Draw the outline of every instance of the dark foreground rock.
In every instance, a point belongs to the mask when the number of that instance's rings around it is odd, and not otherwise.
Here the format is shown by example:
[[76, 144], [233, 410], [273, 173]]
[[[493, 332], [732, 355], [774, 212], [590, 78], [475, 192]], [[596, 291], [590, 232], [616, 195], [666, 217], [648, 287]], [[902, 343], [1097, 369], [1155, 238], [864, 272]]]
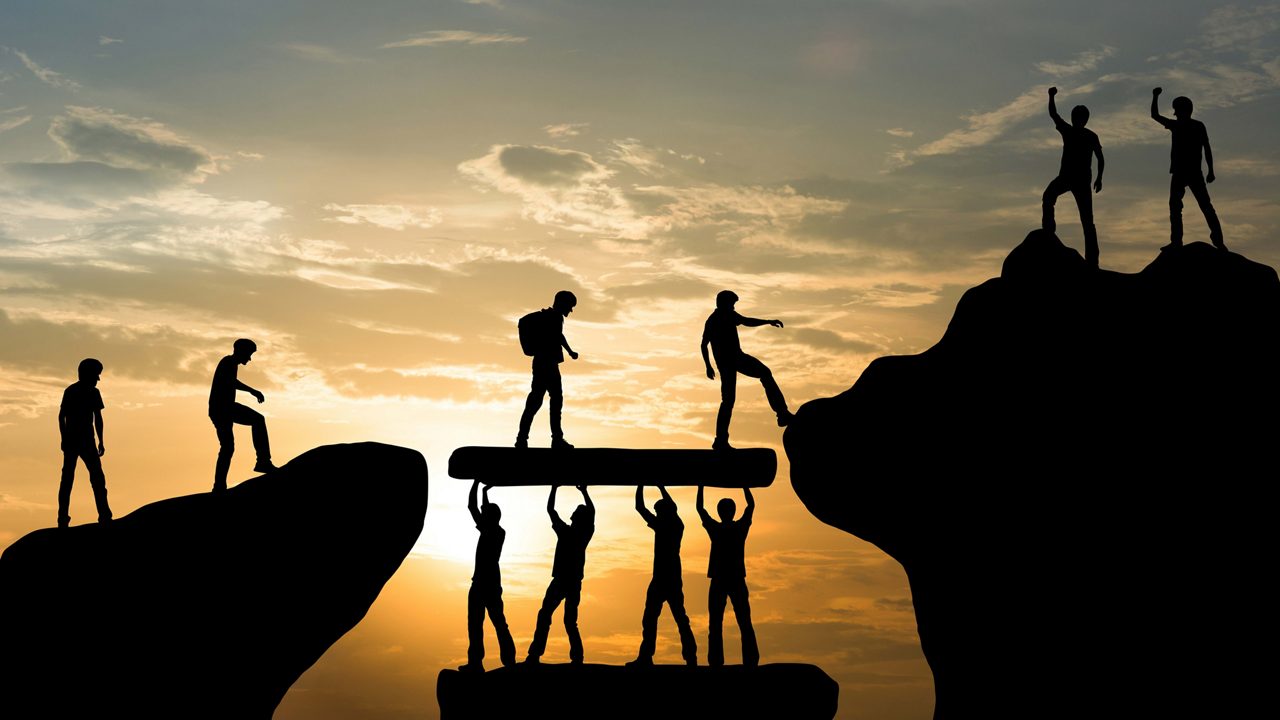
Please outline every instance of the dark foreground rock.
[[801, 720], [833, 718], [837, 709], [839, 685], [816, 666], [800, 664], [770, 664], [752, 668], [736, 666], [713, 669], [708, 667], [658, 666], [643, 669], [589, 664], [580, 666], [547, 664], [529, 667], [520, 665], [478, 673], [444, 670], [438, 676], [437, 693], [442, 720], [460, 720], [470, 718], [555, 718], [559, 720], [710, 720], [716, 718]]
[[421, 533], [427, 504], [427, 466], [419, 452], [387, 445], [362, 443], [320, 447], [301, 455], [275, 473], [243, 482], [220, 496], [194, 495], [153, 503], [105, 526], [88, 525], [36, 531], [16, 542], [0, 557], [0, 646], [0, 717], [269, 718], [291, 684], [364, 615]]
[[1093, 272], [1054, 236], [1036, 231], [1007, 258], [1002, 276], [967, 291], [939, 344], [916, 356], [880, 358], [844, 394], [804, 405], [784, 436], [795, 492], [819, 519], [876, 544], [902, 563], [911, 583], [922, 647], [935, 674], [937, 718], [1245, 716], [1271, 704], [1268, 662], [1278, 639], [1268, 584], [1276, 563], [1271, 500], [1280, 399], [1280, 286], [1273, 269], [1199, 243], [1161, 254], [1140, 274]]

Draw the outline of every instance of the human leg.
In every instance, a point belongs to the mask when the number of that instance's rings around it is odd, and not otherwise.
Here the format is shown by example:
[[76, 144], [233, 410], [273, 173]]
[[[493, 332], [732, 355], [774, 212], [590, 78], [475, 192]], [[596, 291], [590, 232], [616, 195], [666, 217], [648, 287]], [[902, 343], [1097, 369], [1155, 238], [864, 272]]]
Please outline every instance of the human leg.
[[1071, 191], [1077, 204], [1085, 241], [1085, 259], [1093, 267], [1097, 267], [1099, 263], [1099, 250], [1096, 229], [1094, 223], [1092, 203], [1092, 188], [1087, 177], [1072, 184]]
[[1183, 199], [1185, 192], [1186, 181], [1181, 175], [1174, 173], [1171, 177], [1169, 206], [1170, 210], [1170, 247], [1181, 247], [1182, 243], [1183, 230], [1182, 217]]
[[772, 374], [771, 370], [760, 361], [752, 356], [744, 354], [740, 359], [737, 366], [738, 372], [746, 376], [755, 378], [760, 380], [765, 391], [766, 397], [771, 408], [778, 417], [779, 425], [786, 425], [791, 415], [784, 397]]
[[483, 591], [474, 581], [468, 593], [467, 606], [468, 653], [468, 666], [481, 667], [484, 656], [484, 640], [483, 625], [485, 613], [485, 600]]
[[743, 665], [750, 667], [757, 666], [759, 662], [759, 652], [751, 616], [748, 591], [744, 579], [735, 584], [728, 591], [728, 596], [732, 603], [736, 618], [740, 631], [742, 646], [742, 657]]
[[549, 398], [549, 416], [551, 433], [553, 441], [563, 439], [561, 420], [563, 401], [562, 379], [558, 364], [551, 364], [542, 372], [545, 376], [545, 384]]
[[527, 397], [525, 407], [520, 422], [517, 438], [517, 444], [527, 442], [533, 419], [543, 402], [543, 396], [547, 390], [537, 364], [534, 364], [532, 371], [531, 389]]
[[1063, 177], [1059, 176], [1053, 179], [1046, 188], [1042, 196], [1042, 228], [1046, 231], [1052, 233], [1056, 232], [1056, 224], [1054, 210], [1057, 198], [1069, 190], [1069, 185]]
[[90, 446], [81, 455], [89, 475], [89, 481], [93, 492], [99, 523], [111, 521], [113, 516], [108, 503], [104, 472], [102, 468], [101, 459], [94, 447]]
[[721, 386], [721, 401], [717, 416], [715, 441], [713, 446], [728, 445], [729, 427], [733, 410], [736, 400], [736, 386], [737, 372], [733, 365], [726, 363], [719, 365], [719, 370]]
[[227, 477], [231, 460], [233, 456], [235, 447], [233, 428], [234, 423], [231, 418], [225, 415], [210, 416], [215, 429], [220, 446], [215, 467], [215, 474], [213, 492], [223, 491], [227, 489]]
[[642, 640], [637, 658], [637, 662], [651, 661], [656, 648], [657, 625], [663, 602], [659, 580], [653, 579], [648, 586], [642, 618]]
[[563, 616], [563, 620], [570, 645], [570, 659], [572, 663], [582, 663], [584, 655], [583, 645], [578, 626], [578, 613], [581, 591], [581, 580], [565, 583], [564, 600], [565, 604]]
[[1197, 176], [1192, 178], [1188, 185], [1202, 212], [1210, 229], [1210, 237], [1213, 244], [1221, 249], [1225, 249], [1222, 229], [1216, 211], [1213, 206], [1203, 177]]
[[238, 403], [233, 406], [233, 418], [235, 423], [251, 426], [252, 432], [252, 437], [256, 455], [257, 466], [271, 466], [271, 454], [265, 418], [262, 414], [251, 408]]
[[74, 451], [64, 450], [58, 497], [58, 527], [65, 527], [69, 525], [69, 505], [74, 479], [74, 473], [79, 454]]
[[697, 664], [697, 646], [688, 615], [685, 608], [682, 581], [678, 579], [667, 590], [666, 600], [669, 606], [678, 630], [681, 642], [682, 656], [686, 663], [691, 666]]
[[502, 595], [502, 588], [499, 586], [490, 590], [486, 595], [487, 609], [494, 626], [498, 641], [501, 663], [505, 666], [515, 665], [515, 649], [513, 639], [505, 617]]
[[713, 577], [710, 582], [708, 593], [708, 619], [709, 623], [708, 648], [708, 664], [713, 667], [719, 667], [724, 664], [723, 649], [722, 626], [727, 595], [721, 583]]
[[534, 636], [528, 651], [528, 659], [535, 661], [544, 653], [552, 616], [554, 612], [564, 598], [559, 581], [553, 578], [546, 591], [542, 605], [537, 616]]

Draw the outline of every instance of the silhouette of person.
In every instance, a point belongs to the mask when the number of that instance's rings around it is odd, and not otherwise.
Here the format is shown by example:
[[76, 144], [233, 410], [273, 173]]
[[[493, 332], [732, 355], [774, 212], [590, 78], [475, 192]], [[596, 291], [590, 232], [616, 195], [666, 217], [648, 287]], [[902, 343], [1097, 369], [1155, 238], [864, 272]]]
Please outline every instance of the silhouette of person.
[[533, 418], [541, 407], [544, 395], [550, 395], [550, 423], [553, 448], [570, 450], [573, 446], [564, 440], [561, 424], [563, 397], [561, 376], [559, 366], [564, 360], [563, 349], [576, 361], [579, 356], [569, 345], [563, 334], [563, 321], [573, 310], [578, 302], [573, 292], [561, 290], [555, 294], [552, 307], [537, 311], [541, 316], [537, 324], [539, 328], [539, 337], [532, 361], [532, 384], [521, 419], [515, 446], [521, 448], [528, 447], [528, 439]]
[[736, 398], [736, 380], [738, 374], [760, 379], [771, 409], [776, 413], [778, 427], [786, 426], [793, 416], [769, 368], [756, 358], [742, 351], [736, 326], [756, 327], [766, 325], [782, 328], [784, 323], [776, 319], [766, 320], [742, 316], [733, 309], [739, 298], [733, 291], [725, 290], [716, 295], [716, 309], [706, 320], [701, 345], [701, 352], [706, 368], [707, 378], [714, 380], [715, 376], [708, 353], [708, 344], [714, 353], [721, 380], [721, 402], [717, 416], [714, 449], [732, 449], [728, 440], [730, 421]]
[[750, 488], [744, 488], [746, 507], [740, 520], [734, 521], [736, 506], [733, 500], [726, 498], [719, 501], [716, 508], [721, 521], [716, 521], [705, 511], [703, 486], [699, 486], [697, 497], [697, 510], [711, 541], [708, 575], [710, 582], [708, 593], [709, 635], [708, 664], [715, 668], [724, 665], [722, 629], [726, 600], [731, 601], [741, 634], [743, 666], [756, 666], [759, 662], [759, 651], [751, 620], [749, 598], [745, 578], [745, 541], [753, 519], [754, 501]]
[[475, 566], [468, 598], [468, 661], [460, 670], [483, 671], [484, 645], [483, 625], [486, 611], [493, 623], [498, 640], [501, 663], [505, 666], [515, 665], [515, 646], [505, 618], [499, 562], [506, 533], [500, 525], [501, 513], [499, 506], [490, 502], [488, 497], [489, 487], [484, 486], [482, 506], [477, 507], [477, 491], [480, 483], [476, 479], [470, 491], [468, 508], [480, 534], [475, 553]]
[[[70, 522], [69, 507], [77, 459], [83, 460], [88, 472], [100, 524], [111, 521], [113, 516], [109, 506], [101, 458], [105, 453], [102, 411], [104, 404], [97, 385], [104, 368], [101, 362], [91, 357], [80, 361], [77, 371], [78, 381], [65, 388], [58, 415], [63, 461], [58, 497], [58, 528], [67, 528]], [[95, 429], [98, 440], [95, 444]]]
[[263, 393], [237, 380], [238, 365], [247, 364], [258, 348], [252, 340], [242, 338], [234, 341], [232, 354], [224, 357], [219, 361], [212, 380], [209, 401], [209, 416], [215, 428], [220, 445], [215, 471], [213, 491], [218, 493], [227, 489], [226, 479], [235, 447], [233, 428], [234, 424], [249, 425], [252, 429], [252, 438], [257, 458], [253, 472], [270, 472], [277, 469], [272, 463], [268, 436], [265, 419], [260, 413], [235, 401], [237, 391], [245, 391], [254, 396], [261, 405], [265, 400]]
[[654, 552], [653, 575], [647, 591], [642, 621], [642, 641], [637, 658], [629, 666], [650, 666], [655, 651], [658, 619], [664, 603], [668, 604], [680, 635], [683, 657], [687, 666], [697, 666], [697, 646], [684, 605], [680, 547], [685, 526], [678, 514], [676, 504], [663, 486], [658, 485], [662, 497], [655, 504], [653, 513], [644, 505], [643, 486], [636, 488], [636, 510], [654, 532]]
[[588, 494], [586, 485], [578, 486], [585, 502], [573, 511], [570, 524], [565, 524], [555, 510], [557, 486], [553, 486], [549, 495], [547, 510], [557, 537], [551, 580], [538, 614], [535, 632], [525, 663], [537, 664], [544, 653], [553, 613], [564, 602], [564, 623], [570, 646], [570, 659], [572, 664], [581, 664], [583, 660], [583, 647], [577, 623], [578, 609], [585, 566], [585, 553], [595, 528], [595, 508]]
[[[1205, 185], [1214, 182], [1213, 158], [1206, 127], [1202, 122], [1192, 119], [1193, 102], [1185, 96], [1176, 97], [1172, 103], [1175, 119], [1171, 120], [1159, 114], [1158, 100], [1163, 88], [1157, 87], [1152, 90], [1151, 117], [1172, 133], [1170, 200], [1171, 241], [1167, 248], [1181, 248], [1183, 231], [1182, 218], [1183, 199], [1186, 189], [1190, 189], [1204, 215], [1210, 231], [1210, 239], [1215, 247], [1226, 251], [1221, 225]], [[1203, 174], [1201, 166], [1202, 149], [1207, 169], [1207, 175]]]
[[1057, 111], [1055, 101], [1057, 87], [1051, 87], [1048, 91], [1049, 96], [1048, 107], [1049, 113], [1063, 139], [1063, 149], [1059, 173], [1044, 191], [1042, 202], [1042, 228], [1051, 233], [1056, 231], [1054, 207], [1058, 197], [1068, 192], [1074, 196], [1080, 216], [1085, 242], [1087, 262], [1096, 269], [1099, 263], [1099, 247], [1094, 223], [1090, 185], [1092, 156], [1096, 153], [1098, 160], [1098, 175], [1092, 186], [1092, 192], [1101, 193], [1104, 159], [1098, 136], [1092, 131], [1085, 128], [1089, 117], [1089, 110], [1084, 105], [1076, 105], [1071, 112], [1071, 124], [1066, 123]]

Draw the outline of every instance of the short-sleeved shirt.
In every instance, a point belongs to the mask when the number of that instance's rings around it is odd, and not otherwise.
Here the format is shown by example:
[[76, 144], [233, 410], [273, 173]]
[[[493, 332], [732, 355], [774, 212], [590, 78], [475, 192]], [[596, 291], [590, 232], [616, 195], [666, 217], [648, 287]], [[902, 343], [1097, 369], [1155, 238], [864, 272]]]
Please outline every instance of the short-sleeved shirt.
[[704, 328], [703, 339], [710, 343], [718, 365], [734, 363], [742, 353], [737, 327], [743, 323], [744, 318], [733, 309], [717, 308], [707, 319]]
[[567, 524], [557, 518], [553, 518], [553, 528], [558, 537], [554, 556], [552, 573], [553, 577], [569, 580], [583, 578], [585, 566], [585, 551], [594, 531], [594, 522], [583, 522], [578, 525]]
[[481, 534], [476, 546], [474, 571], [472, 579], [475, 583], [497, 585], [501, 584], [500, 566], [499, 562], [506, 534], [504, 529], [497, 523], [480, 523], [476, 525]]
[[1175, 120], [1164, 126], [1172, 132], [1171, 162], [1170, 173], [1179, 173], [1198, 174], [1202, 172], [1201, 166], [1202, 148], [1208, 144], [1207, 129], [1202, 122], [1189, 118], [1181, 120]]
[[1090, 180], [1092, 175], [1092, 155], [1100, 150], [1100, 141], [1097, 135], [1090, 130], [1061, 122], [1055, 126], [1063, 138], [1063, 150], [1059, 173], [1061, 177], [1074, 180]]
[[232, 408], [236, 401], [238, 361], [234, 355], [227, 355], [218, 362], [213, 378], [209, 398], [209, 412], [211, 416], [217, 413], [226, 411]]
[[540, 346], [533, 357], [533, 363], [538, 364], [545, 364], [552, 363], [559, 364], [565, 362], [561, 342], [563, 334], [564, 315], [553, 308], [545, 308], [537, 312], [543, 314], [538, 325], [541, 332], [546, 334], [540, 339]]
[[63, 433], [64, 439], [68, 440], [93, 442], [94, 437], [94, 413], [105, 407], [98, 388], [85, 382], [76, 382], [66, 388], [60, 405], [64, 418]]
[[711, 539], [710, 554], [707, 577], [717, 579], [737, 579], [745, 577], [745, 542], [751, 523], [749, 519], [744, 518], [736, 521], [720, 522], [704, 519], [703, 525]]
[[682, 572], [680, 557], [680, 548], [685, 525], [677, 514], [668, 515], [654, 514], [651, 520], [646, 516], [646, 523], [655, 531], [653, 574], [654, 579], [680, 579]]

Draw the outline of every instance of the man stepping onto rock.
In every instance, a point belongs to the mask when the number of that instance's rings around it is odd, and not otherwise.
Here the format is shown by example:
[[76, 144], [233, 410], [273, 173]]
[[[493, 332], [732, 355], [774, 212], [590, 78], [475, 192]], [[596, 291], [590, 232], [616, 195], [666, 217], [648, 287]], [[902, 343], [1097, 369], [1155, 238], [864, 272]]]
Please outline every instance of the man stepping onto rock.
[[252, 428], [252, 437], [257, 459], [253, 472], [266, 473], [277, 469], [272, 462], [265, 419], [260, 413], [235, 401], [237, 391], [244, 391], [255, 397], [260, 404], [266, 400], [263, 393], [239, 381], [237, 377], [238, 365], [247, 364], [258, 348], [252, 340], [241, 338], [233, 343], [233, 353], [221, 359], [216, 368], [211, 385], [209, 400], [209, 417], [215, 428], [220, 447], [215, 469], [213, 492], [221, 492], [227, 489], [226, 479], [235, 448], [233, 426], [237, 424], [248, 425]]
[[544, 395], [550, 395], [550, 423], [552, 438], [551, 448], [568, 449], [574, 447], [564, 440], [561, 424], [563, 397], [561, 376], [559, 366], [564, 361], [563, 348], [575, 361], [580, 356], [570, 348], [563, 334], [563, 322], [576, 306], [576, 297], [571, 291], [559, 291], [554, 297], [553, 306], [526, 315], [519, 321], [519, 331], [522, 348], [526, 355], [532, 356], [532, 384], [520, 422], [515, 446], [521, 448], [528, 447], [528, 439], [533, 418], [542, 405]]
[[756, 358], [742, 352], [737, 330], [738, 326], [756, 327], [766, 325], [782, 328], [784, 323], [776, 319], [769, 320], [745, 317], [736, 312], [734, 307], [739, 298], [733, 291], [723, 290], [716, 297], [716, 309], [706, 320], [701, 345], [701, 352], [706, 368], [707, 378], [714, 380], [716, 376], [708, 354], [708, 345], [715, 354], [716, 366], [720, 369], [721, 401], [717, 417], [713, 449], [732, 449], [729, 443], [729, 426], [736, 398], [736, 380], [738, 374], [760, 379], [771, 409], [776, 413], [778, 427], [786, 426], [792, 417], [784, 397], [769, 368]]
[[[109, 507], [101, 458], [105, 453], [102, 411], [104, 404], [97, 385], [104, 368], [101, 362], [91, 357], [81, 361], [78, 367], [78, 381], [65, 388], [58, 415], [63, 461], [58, 497], [58, 528], [67, 528], [70, 522], [69, 507], [77, 459], [83, 461], [89, 474], [89, 482], [93, 492], [99, 523], [110, 522], [113, 516]], [[98, 440], [95, 444], [95, 429]]]
[[585, 502], [573, 511], [570, 524], [565, 524], [555, 510], [556, 485], [550, 491], [547, 508], [557, 539], [552, 572], [553, 577], [544, 597], [537, 619], [536, 629], [525, 663], [538, 664], [545, 649], [552, 616], [562, 601], [564, 605], [563, 619], [570, 646], [570, 659], [572, 664], [581, 664], [583, 660], [583, 647], [577, 624], [586, 549], [594, 532], [595, 508], [588, 494], [586, 485], [578, 486]]
[[656, 644], [657, 624], [664, 603], [668, 604], [680, 635], [683, 657], [687, 666], [697, 666], [697, 646], [684, 605], [680, 547], [685, 526], [678, 514], [676, 504], [664, 487], [659, 484], [658, 488], [662, 496], [655, 504], [653, 513], [644, 506], [643, 485], [636, 490], [636, 510], [654, 532], [654, 559], [652, 580], [648, 587], [642, 621], [642, 641], [637, 658], [629, 666], [651, 666]]
[[1101, 192], [1104, 167], [1104, 159], [1097, 134], [1085, 128], [1089, 117], [1089, 110], [1083, 105], [1076, 105], [1071, 112], [1071, 124], [1066, 123], [1056, 110], [1055, 98], [1058, 88], [1052, 87], [1048, 90], [1049, 98], [1048, 105], [1049, 113], [1063, 139], [1063, 147], [1059, 175], [1045, 189], [1042, 200], [1042, 228], [1053, 234], [1056, 230], [1054, 206], [1058, 197], [1068, 192], [1074, 196], [1079, 213], [1085, 240], [1085, 258], [1091, 267], [1097, 268], [1099, 264], [1099, 248], [1093, 214], [1090, 181], [1092, 156], [1096, 153], [1098, 160], [1098, 174], [1092, 185], [1092, 192]]
[[[1166, 118], [1159, 113], [1158, 100], [1163, 88], [1157, 87], [1152, 90], [1151, 117], [1172, 133], [1170, 200], [1171, 241], [1167, 248], [1176, 249], [1181, 247], [1183, 233], [1182, 216], [1183, 200], [1186, 189], [1190, 189], [1207, 221], [1212, 244], [1219, 249], [1226, 250], [1221, 225], [1205, 185], [1214, 182], [1213, 158], [1206, 127], [1202, 122], [1192, 119], [1193, 102], [1185, 96], [1176, 97], [1172, 103], [1175, 119]], [[1202, 151], [1207, 168], [1207, 175], [1203, 174], [1201, 164]]]
[[708, 664], [713, 667], [724, 666], [722, 627], [726, 600], [731, 601], [740, 630], [743, 666], [755, 667], [759, 662], [759, 652], [750, 613], [749, 597], [745, 579], [745, 542], [753, 518], [754, 500], [750, 489], [744, 488], [746, 507], [740, 520], [734, 521], [736, 506], [732, 499], [722, 498], [717, 505], [718, 523], [706, 512], [704, 504], [704, 486], [699, 486], [697, 496], [697, 510], [711, 541], [708, 575], [710, 582], [708, 593], [709, 634]]
[[483, 504], [477, 507], [478, 479], [473, 484], [469, 497], [468, 508], [480, 534], [475, 553], [475, 566], [468, 598], [468, 661], [460, 670], [483, 671], [484, 645], [484, 618], [487, 611], [496, 632], [502, 666], [515, 665], [515, 647], [504, 613], [499, 562], [505, 538], [505, 530], [500, 526], [501, 512], [498, 506], [490, 502], [488, 497], [489, 487], [485, 486], [483, 492]]

